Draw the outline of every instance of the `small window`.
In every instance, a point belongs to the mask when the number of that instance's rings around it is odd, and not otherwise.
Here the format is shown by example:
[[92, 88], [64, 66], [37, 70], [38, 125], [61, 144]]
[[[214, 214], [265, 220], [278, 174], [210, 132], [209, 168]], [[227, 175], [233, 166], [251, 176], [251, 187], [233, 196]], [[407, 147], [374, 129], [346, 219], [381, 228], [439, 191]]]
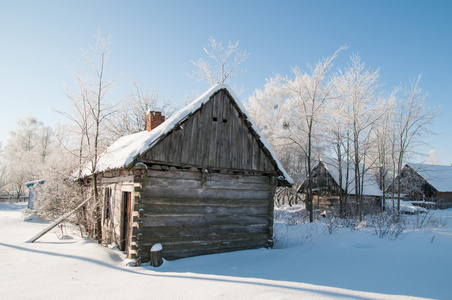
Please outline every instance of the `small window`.
[[223, 123], [226, 124], [228, 123], [228, 120], [227, 119], [223, 119]]
[[217, 117], [213, 117], [213, 121], [216, 122], [217, 122], [218, 118]]

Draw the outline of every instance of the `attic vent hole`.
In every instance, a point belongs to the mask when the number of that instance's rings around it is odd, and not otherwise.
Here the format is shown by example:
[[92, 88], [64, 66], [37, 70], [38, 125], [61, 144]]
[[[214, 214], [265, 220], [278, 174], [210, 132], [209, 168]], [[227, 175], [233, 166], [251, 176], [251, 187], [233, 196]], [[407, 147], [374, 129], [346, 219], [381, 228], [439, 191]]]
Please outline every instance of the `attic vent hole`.
[[216, 122], [217, 122], [218, 118], [217, 120], [217, 117], [213, 117], [213, 121]]
[[223, 119], [223, 123], [226, 123], [224, 124], [228, 123], [228, 120], [227, 119]]

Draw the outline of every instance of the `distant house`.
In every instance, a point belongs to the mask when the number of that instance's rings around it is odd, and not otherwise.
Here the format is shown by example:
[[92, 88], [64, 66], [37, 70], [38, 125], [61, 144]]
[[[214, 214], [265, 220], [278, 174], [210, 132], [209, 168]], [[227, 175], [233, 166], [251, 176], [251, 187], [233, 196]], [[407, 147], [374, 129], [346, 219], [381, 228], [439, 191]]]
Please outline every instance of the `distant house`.
[[35, 203], [38, 199], [38, 193], [39, 187], [45, 183], [45, 180], [36, 180], [38, 181], [33, 181], [25, 183], [25, 186], [30, 189], [29, 190], [28, 205], [28, 209], [34, 209]]
[[[333, 159], [326, 158], [318, 162], [312, 169], [313, 209], [325, 210], [330, 212], [339, 209], [339, 195], [340, 190], [344, 196], [347, 196], [347, 207], [352, 209], [356, 207], [356, 190], [354, 165], [350, 164], [348, 171], [348, 181], [347, 178], [347, 168], [345, 163], [342, 164], [342, 185], [340, 186], [338, 161]], [[362, 193], [364, 201], [364, 206], [365, 210], [379, 205], [383, 194], [375, 178], [361, 165], [360, 166], [362, 177]], [[300, 186], [298, 190], [299, 193], [306, 194], [307, 185], [309, 185], [306, 178]]]
[[[407, 163], [402, 169], [401, 173], [396, 177], [401, 179], [400, 193], [405, 194], [411, 199], [419, 201], [431, 201], [436, 202], [438, 208], [447, 208], [452, 207], [452, 166], [447, 166], [422, 164]], [[387, 190], [386, 193], [398, 192], [397, 183], [390, 185]]]
[[[147, 130], [120, 138], [110, 146], [100, 158], [96, 172], [103, 195], [102, 234], [104, 242], [116, 245], [138, 264], [149, 260], [149, 250], [155, 243], [163, 244], [162, 256], [168, 260], [204, 254], [272, 246], [273, 226], [273, 196], [278, 185], [292, 185], [292, 181], [232, 90], [227, 85], [218, 85], [213, 87], [195, 101], [166, 120], [159, 110], [153, 109], [147, 113]], [[84, 170], [85, 181], [92, 177], [89, 171]]]

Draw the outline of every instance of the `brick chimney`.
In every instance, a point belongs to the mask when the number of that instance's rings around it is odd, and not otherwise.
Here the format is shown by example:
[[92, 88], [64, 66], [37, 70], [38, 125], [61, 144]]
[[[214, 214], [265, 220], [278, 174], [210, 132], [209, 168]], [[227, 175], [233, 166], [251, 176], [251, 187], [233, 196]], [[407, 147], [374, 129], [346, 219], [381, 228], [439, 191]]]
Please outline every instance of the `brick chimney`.
[[156, 108], [155, 109], [154, 107], [149, 109], [147, 114], [146, 117], [146, 130], [149, 131], [153, 130], [155, 128], [161, 124], [165, 121], [165, 117], [162, 109]]

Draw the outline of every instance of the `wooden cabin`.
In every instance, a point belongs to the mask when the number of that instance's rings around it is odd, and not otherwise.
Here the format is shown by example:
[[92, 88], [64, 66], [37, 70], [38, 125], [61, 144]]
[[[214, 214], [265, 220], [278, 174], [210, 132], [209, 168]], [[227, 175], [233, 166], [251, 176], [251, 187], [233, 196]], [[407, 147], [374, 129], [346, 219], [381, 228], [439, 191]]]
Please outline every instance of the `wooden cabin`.
[[[404, 165], [401, 172], [397, 175], [396, 182], [400, 176], [401, 180], [400, 193], [407, 195], [408, 198], [415, 201], [427, 201], [435, 202], [438, 208], [448, 208], [452, 207], [452, 166], [447, 166], [409, 163]], [[397, 183], [389, 186], [386, 193], [397, 193], [398, 191]]]
[[[327, 158], [318, 162], [312, 170], [313, 209], [330, 212], [339, 211], [339, 195], [341, 190], [343, 195], [347, 197], [347, 209], [356, 209], [357, 201], [355, 186], [355, 178], [354, 165], [350, 165], [348, 172], [348, 181], [346, 176], [347, 170], [345, 163], [342, 167], [342, 186], [339, 185], [339, 169], [337, 160]], [[375, 178], [360, 164], [363, 186], [364, 211], [369, 211], [380, 204], [380, 200], [383, 194]], [[306, 178], [299, 187], [298, 192], [302, 194], [306, 194], [307, 184]]]
[[[216, 85], [192, 103], [165, 121], [160, 110], [149, 111], [147, 130], [121, 138], [111, 145], [101, 157], [96, 171], [102, 192], [102, 238], [105, 243], [116, 245], [138, 264], [149, 260], [151, 247], [158, 243], [163, 245], [162, 256], [169, 260], [199, 255], [272, 246], [273, 226], [273, 196], [277, 185], [290, 185], [294, 182], [288, 175], [232, 90], [227, 85]], [[92, 175], [85, 172], [86, 179]]]

